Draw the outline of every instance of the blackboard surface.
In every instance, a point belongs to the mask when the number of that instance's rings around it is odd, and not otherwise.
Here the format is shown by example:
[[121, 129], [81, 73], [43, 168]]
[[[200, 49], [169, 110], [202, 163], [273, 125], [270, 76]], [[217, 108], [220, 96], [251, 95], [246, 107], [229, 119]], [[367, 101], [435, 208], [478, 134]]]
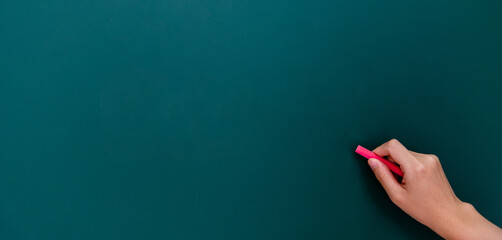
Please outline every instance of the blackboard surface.
[[397, 138], [410, 149], [438, 155], [454, 189], [461, 199], [470, 203], [495, 224], [502, 225], [502, 163], [500, 153], [502, 146], [502, 7], [501, 1], [355, 1], [207, 0], [99, 0], [79, 1], [47, 0], [1, 0], [0, 5], [0, 239], [434, 239], [439, 237], [403, 213], [390, 202], [363, 159], [352, 153], [358, 143], [371, 149], [391, 138]]

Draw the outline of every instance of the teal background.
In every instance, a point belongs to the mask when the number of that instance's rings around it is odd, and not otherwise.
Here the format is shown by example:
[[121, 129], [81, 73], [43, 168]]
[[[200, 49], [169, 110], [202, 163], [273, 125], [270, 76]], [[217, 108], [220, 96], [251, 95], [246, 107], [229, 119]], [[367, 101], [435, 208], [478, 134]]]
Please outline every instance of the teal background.
[[390, 202], [363, 159], [352, 153], [358, 143], [371, 149], [392, 138], [397, 138], [411, 150], [438, 155], [453, 187], [460, 198], [470, 203], [495, 224], [502, 225], [502, 185], [500, 151], [502, 144], [502, 7], [501, 1], [397, 1], [345, 0], [341, 1], [221, 0], [107, 0], [65, 1], [1, 0], [0, 5], [0, 239], [434, 239], [439, 237], [403, 213]]

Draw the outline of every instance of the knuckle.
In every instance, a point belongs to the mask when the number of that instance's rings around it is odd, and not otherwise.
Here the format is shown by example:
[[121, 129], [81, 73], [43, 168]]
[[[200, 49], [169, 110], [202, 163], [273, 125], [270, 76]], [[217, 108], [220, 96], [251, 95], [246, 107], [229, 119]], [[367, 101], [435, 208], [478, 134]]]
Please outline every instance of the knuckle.
[[393, 138], [394, 139], [389, 140], [389, 147], [393, 148], [399, 145], [400, 143], [397, 139]]
[[415, 172], [421, 174], [425, 172], [426, 171], [426, 167], [423, 165], [422, 164], [418, 165], [415, 169]]
[[380, 173], [379, 173], [377, 177], [378, 179], [382, 184], [386, 182], [387, 180], [387, 175]]
[[430, 154], [428, 154], [426, 159], [427, 161], [430, 165], [435, 166], [439, 164], [439, 159], [436, 155]]

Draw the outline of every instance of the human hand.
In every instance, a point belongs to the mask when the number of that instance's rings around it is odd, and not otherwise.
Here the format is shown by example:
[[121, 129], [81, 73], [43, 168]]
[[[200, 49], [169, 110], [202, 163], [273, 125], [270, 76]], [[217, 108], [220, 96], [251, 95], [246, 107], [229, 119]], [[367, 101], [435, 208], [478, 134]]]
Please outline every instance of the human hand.
[[406, 149], [399, 141], [392, 139], [372, 151], [382, 157], [386, 157], [390, 161], [399, 165], [404, 174], [402, 181], [398, 182], [390, 170], [383, 163], [376, 159], [369, 159], [368, 163], [378, 180], [384, 188], [392, 202], [412, 217], [445, 238], [452, 239], [484, 239], [501, 238], [502, 230], [491, 223], [480, 215], [470, 204], [462, 202], [454, 193], [445, 175], [438, 158], [434, 155], [417, 153]]

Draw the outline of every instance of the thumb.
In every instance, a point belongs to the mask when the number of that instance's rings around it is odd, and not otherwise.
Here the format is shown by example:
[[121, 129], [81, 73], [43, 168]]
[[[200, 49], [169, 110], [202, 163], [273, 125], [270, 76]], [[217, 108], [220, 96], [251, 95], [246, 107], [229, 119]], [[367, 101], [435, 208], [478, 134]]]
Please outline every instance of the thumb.
[[374, 173], [376, 177], [387, 193], [391, 199], [395, 199], [397, 195], [401, 194], [404, 189], [402, 187], [393, 175], [391, 171], [388, 168], [388, 167], [378, 160], [373, 158], [368, 159], [368, 163]]

